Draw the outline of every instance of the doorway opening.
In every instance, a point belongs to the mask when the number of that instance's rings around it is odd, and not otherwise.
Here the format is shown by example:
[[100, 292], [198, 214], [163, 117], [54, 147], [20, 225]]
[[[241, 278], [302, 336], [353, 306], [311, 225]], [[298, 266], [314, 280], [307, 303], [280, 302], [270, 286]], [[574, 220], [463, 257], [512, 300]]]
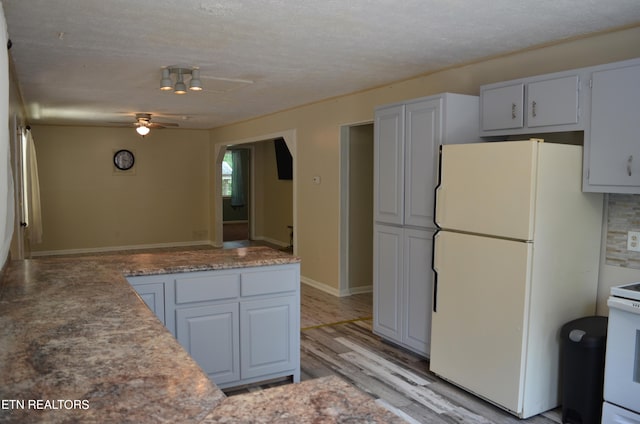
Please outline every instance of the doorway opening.
[[[214, 210], [214, 245], [220, 247], [242, 247], [238, 244], [267, 244], [296, 254], [297, 248], [296, 242], [297, 236], [294, 230], [296, 225], [296, 133], [294, 129], [242, 140], [237, 140], [215, 145], [215, 165], [214, 184], [216, 188]], [[248, 171], [244, 176], [247, 193], [245, 200], [246, 210], [247, 232], [242, 228], [233, 235], [224, 236], [224, 227], [234, 222], [242, 225], [243, 217], [229, 219], [230, 213], [224, 211], [225, 207], [225, 195], [231, 193], [226, 188], [230, 177], [223, 168], [223, 162], [228, 151], [244, 150], [249, 152]], [[282, 140], [290, 154], [290, 174], [285, 178], [279, 173], [276, 155], [276, 140]], [[244, 241], [226, 241], [233, 237], [238, 237], [238, 233], [248, 236]], [[229, 226], [228, 235], [233, 230]]]
[[225, 151], [221, 165], [222, 181], [222, 187], [221, 191], [222, 199], [223, 225], [223, 242], [231, 242], [246, 241], [250, 240], [250, 223], [249, 219], [251, 183], [250, 173], [252, 156], [252, 148], [232, 147]]
[[373, 288], [373, 144], [374, 133], [372, 122], [359, 123], [341, 126], [340, 143], [340, 202], [341, 206], [340, 229], [340, 296], [372, 292]]

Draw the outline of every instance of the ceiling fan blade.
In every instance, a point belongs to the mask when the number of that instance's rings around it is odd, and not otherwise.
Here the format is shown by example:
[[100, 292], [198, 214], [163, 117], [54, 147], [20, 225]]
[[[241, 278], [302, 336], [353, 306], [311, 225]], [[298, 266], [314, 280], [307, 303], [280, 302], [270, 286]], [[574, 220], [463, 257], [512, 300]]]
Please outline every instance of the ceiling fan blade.
[[150, 122], [145, 126], [148, 126], [150, 128], [156, 128], [175, 127], [179, 127], [179, 124], [173, 123], [164, 123], [154, 122]]

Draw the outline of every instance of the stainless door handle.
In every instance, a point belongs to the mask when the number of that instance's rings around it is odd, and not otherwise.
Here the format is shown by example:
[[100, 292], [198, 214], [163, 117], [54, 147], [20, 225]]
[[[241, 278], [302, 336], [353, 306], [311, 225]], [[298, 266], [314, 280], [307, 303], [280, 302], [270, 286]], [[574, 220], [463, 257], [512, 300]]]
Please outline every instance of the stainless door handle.
[[634, 156], [630, 155], [627, 162], [627, 170], [628, 176], [632, 176], [632, 172], [631, 168], [633, 159], [633, 157]]

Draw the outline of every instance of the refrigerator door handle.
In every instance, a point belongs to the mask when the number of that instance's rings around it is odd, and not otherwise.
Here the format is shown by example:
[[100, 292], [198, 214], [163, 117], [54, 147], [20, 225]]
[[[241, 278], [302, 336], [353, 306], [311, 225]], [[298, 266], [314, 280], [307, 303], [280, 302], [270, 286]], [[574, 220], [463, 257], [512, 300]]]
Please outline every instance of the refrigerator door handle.
[[437, 229], [441, 229], [437, 221], [438, 215], [437, 210], [438, 212], [438, 197], [441, 187], [441, 173], [442, 151], [442, 145], [440, 145], [438, 155], [438, 169], [437, 167], [438, 172], [436, 184], [436, 187], [434, 191], [434, 203], [433, 201], [434, 209], [433, 217], [434, 219], [434, 224]]
[[437, 312], [437, 301], [438, 279], [438, 273], [436, 263], [436, 242], [440, 231], [439, 230], [433, 235], [432, 255], [432, 259], [433, 281], [433, 299], [432, 310], [434, 313]]

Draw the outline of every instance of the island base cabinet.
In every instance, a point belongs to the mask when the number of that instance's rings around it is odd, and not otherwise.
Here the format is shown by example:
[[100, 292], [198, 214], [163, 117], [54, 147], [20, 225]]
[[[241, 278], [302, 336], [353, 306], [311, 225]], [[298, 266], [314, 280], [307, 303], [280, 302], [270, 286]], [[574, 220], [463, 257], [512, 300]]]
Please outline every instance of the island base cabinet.
[[239, 303], [224, 304], [176, 309], [176, 335], [179, 342], [189, 353], [211, 379], [217, 384], [222, 384], [240, 380], [239, 355]]
[[[240, 306], [240, 328], [242, 350], [241, 355], [241, 375], [243, 379], [247, 379], [289, 371], [296, 370], [299, 362], [299, 344], [296, 330], [299, 326], [297, 322], [297, 307], [294, 296], [288, 296], [268, 299], [242, 302]], [[295, 382], [299, 381], [299, 371], [295, 371], [292, 376]]]

